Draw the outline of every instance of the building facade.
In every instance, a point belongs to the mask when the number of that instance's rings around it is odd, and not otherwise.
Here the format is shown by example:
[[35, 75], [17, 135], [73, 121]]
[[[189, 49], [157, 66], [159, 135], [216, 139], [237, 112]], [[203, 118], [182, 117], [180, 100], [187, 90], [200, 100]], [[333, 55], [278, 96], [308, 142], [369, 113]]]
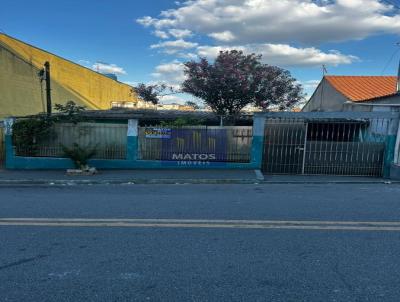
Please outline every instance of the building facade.
[[400, 104], [400, 94], [398, 93], [397, 84], [398, 78], [395, 76], [325, 76], [322, 80], [309, 100], [302, 109], [303, 112], [329, 112], [352, 111], [398, 111]]
[[51, 78], [51, 92], [53, 105], [57, 103], [63, 104], [71, 100], [90, 109], [110, 109], [113, 102], [130, 102], [135, 103], [139, 100], [132, 87], [104, 75], [48, 52], [23, 42], [4, 34], [0, 34], [0, 119], [9, 116], [21, 116], [39, 113], [46, 111], [45, 85], [39, 74], [45, 62], [50, 62]]

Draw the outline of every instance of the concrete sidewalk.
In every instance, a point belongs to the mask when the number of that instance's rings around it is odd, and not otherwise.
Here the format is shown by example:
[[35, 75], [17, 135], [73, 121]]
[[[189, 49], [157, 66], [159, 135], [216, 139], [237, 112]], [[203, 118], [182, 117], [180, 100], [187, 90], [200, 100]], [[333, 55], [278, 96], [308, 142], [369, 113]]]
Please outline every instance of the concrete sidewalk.
[[220, 183], [256, 183], [263, 180], [261, 174], [257, 173], [253, 170], [183, 170], [174, 169], [168, 170], [102, 170], [99, 174], [91, 176], [67, 176], [64, 170], [4, 170], [0, 170], [0, 185], [21, 184], [102, 184], [164, 184], [187, 183], [207, 183], [211, 184]]
[[394, 181], [386, 180], [381, 178], [359, 177], [333, 176], [315, 176], [293, 175], [263, 175], [259, 170], [182, 170], [172, 169], [170, 170], [108, 170], [100, 171], [100, 174], [92, 176], [67, 176], [63, 170], [42, 170], [38, 171], [26, 170], [0, 170], [0, 185], [79, 185], [88, 184], [92, 185], [99, 184], [183, 184], [187, 183], [194, 184], [257, 184], [261, 183], [266, 184], [327, 184], [331, 183], [346, 184], [385, 183], [400, 183]]

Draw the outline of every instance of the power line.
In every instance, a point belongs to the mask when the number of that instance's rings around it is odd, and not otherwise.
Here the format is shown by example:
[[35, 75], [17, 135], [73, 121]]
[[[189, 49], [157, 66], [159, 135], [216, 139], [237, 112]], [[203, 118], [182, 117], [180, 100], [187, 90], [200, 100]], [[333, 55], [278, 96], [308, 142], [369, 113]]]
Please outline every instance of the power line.
[[[399, 53], [400, 49], [400, 43], [396, 43], [397, 47], [397, 49], [395, 50], [390, 58], [383, 69], [381, 73], [382, 76], [383, 74], [386, 70], [392, 61], [395, 56]], [[394, 0], [381, 0], [382, 3], [385, 3], [389, 5], [394, 7], [396, 9], [400, 10], [400, 3], [399, 3]]]
[[392, 61], [393, 59], [400, 50], [400, 43], [396, 43], [397, 49], [395, 50], [390, 58], [383, 69], [382, 70], [381, 75], [383, 75], [383, 74], [386, 70]]

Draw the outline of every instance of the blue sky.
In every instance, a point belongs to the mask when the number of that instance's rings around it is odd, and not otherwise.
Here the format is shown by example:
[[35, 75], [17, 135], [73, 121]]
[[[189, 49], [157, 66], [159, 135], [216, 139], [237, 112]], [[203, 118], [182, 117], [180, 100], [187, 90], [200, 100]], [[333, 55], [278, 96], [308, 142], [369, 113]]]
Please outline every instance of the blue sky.
[[[212, 59], [219, 50], [234, 48], [263, 54], [265, 63], [281, 66], [291, 71], [296, 78], [303, 83], [307, 92], [311, 93], [316, 82], [321, 79], [321, 65], [326, 64], [329, 74], [346, 75], [371, 75], [396, 74], [400, 56], [399, 51], [383, 73], [384, 68], [398, 47], [396, 43], [400, 41], [400, 10], [400, 1], [364, 0], [197, 0], [187, 1], [157, 0], [138, 1], [134, 0], [67, 0], [61, 1], [39, 0], [35, 1], [3, 0], [0, 13], [0, 30], [19, 39], [74, 61], [92, 68], [96, 62], [103, 62], [108, 64], [98, 65], [99, 70], [115, 70], [120, 80], [129, 83], [146, 82], [163, 82], [177, 86], [182, 79], [182, 62], [202, 55]], [[172, 102], [181, 96], [172, 96], [164, 102]]]

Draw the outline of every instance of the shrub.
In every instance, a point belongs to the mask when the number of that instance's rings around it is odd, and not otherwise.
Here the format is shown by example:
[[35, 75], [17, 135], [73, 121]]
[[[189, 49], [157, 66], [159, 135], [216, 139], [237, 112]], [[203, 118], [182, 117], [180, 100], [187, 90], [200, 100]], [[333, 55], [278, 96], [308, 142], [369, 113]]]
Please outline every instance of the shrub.
[[52, 128], [53, 122], [52, 120], [42, 116], [37, 117], [18, 120], [13, 126], [13, 143], [17, 150], [21, 150], [25, 155], [32, 156], [36, 155], [38, 150], [38, 146], [44, 141], [54, 136], [54, 129]]
[[74, 143], [72, 148], [69, 148], [65, 146], [62, 146], [64, 154], [71, 159], [74, 163], [75, 167], [83, 170], [88, 168], [87, 164], [89, 159], [93, 157], [96, 153], [96, 148], [83, 148], [76, 143]]
[[78, 122], [85, 121], [85, 119], [82, 114], [86, 107], [77, 105], [73, 101], [69, 101], [64, 105], [60, 104], [56, 104], [55, 109], [61, 114], [57, 115], [53, 115], [49, 116], [44, 114], [39, 114], [29, 117], [30, 118], [18, 119], [13, 126], [13, 143], [19, 154], [27, 156], [35, 156], [38, 152], [39, 146], [56, 137], [53, 125], [56, 123], [64, 122], [77, 124]]

